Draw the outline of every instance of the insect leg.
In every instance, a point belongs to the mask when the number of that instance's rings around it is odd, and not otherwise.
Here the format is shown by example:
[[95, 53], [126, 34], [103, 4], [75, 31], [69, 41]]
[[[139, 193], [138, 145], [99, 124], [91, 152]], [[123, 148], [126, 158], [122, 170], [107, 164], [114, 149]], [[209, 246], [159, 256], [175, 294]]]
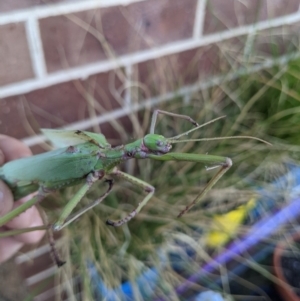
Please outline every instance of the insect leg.
[[160, 156], [154, 155], [149, 155], [149, 158], [156, 160], [163, 161], [183, 161], [199, 163], [207, 164], [214, 167], [219, 167], [219, 171], [215, 174], [198, 195], [191, 204], [187, 205], [179, 214], [178, 217], [180, 217], [184, 214], [203, 199], [207, 193], [219, 180], [230, 168], [232, 166], [232, 162], [230, 158], [218, 156], [210, 155], [197, 154], [185, 153], [169, 153]]
[[9, 212], [4, 216], [0, 218], [0, 226], [2, 226], [10, 221], [14, 218], [16, 217], [27, 210], [28, 209], [38, 203], [42, 201], [49, 192], [47, 191], [42, 187], [41, 186], [36, 196], [33, 197], [33, 198], [26, 202], [22, 204], [13, 210]]
[[128, 215], [124, 218], [120, 220], [116, 221], [108, 220], [106, 221], [107, 225], [113, 226], [115, 227], [120, 226], [132, 219], [147, 203], [151, 198], [155, 192], [155, 188], [149, 184], [135, 177], [121, 171], [115, 168], [111, 174], [120, 177], [136, 186], [143, 188], [147, 193], [146, 197], [139, 204], [137, 208], [135, 209]]
[[83, 214], [99, 204], [107, 197], [111, 190], [113, 186], [113, 180], [109, 179], [105, 180], [108, 184], [108, 188], [107, 190], [102, 196], [86, 206], [74, 214], [68, 217], [62, 225], [61, 225], [59, 230], [60, 230], [71, 223], [78, 218]]
[[178, 118], [184, 119], [190, 122], [195, 126], [199, 126], [199, 124], [189, 116], [187, 115], [178, 114], [166, 111], [160, 110], [156, 110], [153, 112], [150, 129], [150, 134], [154, 134], [154, 130], [158, 114], [162, 114]]
[[53, 230], [51, 224], [49, 224], [47, 215], [46, 214], [42, 208], [39, 208], [39, 211], [43, 221], [43, 223], [45, 227], [48, 240], [50, 247], [50, 253], [52, 256], [53, 260], [58, 267], [60, 267], [64, 265], [65, 263], [66, 262], [62, 260], [57, 250], [53, 233]]
[[70, 215], [73, 210], [80, 201], [96, 181], [104, 177], [104, 173], [101, 169], [100, 171], [95, 171], [87, 175], [85, 183], [73, 197], [66, 205], [63, 209], [60, 216], [56, 222], [54, 223], [52, 227], [54, 231], [58, 231], [62, 229], [65, 225], [67, 219]]

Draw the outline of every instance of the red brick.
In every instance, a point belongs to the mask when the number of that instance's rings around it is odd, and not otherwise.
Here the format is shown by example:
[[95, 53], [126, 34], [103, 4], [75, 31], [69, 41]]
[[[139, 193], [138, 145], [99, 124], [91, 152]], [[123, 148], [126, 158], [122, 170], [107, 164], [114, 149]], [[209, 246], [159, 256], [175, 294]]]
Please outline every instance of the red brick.
[[[23, 263], [20, 267], [22, 270], [22, 274], [25, 279], [33, 276], [36, 274], [41, 272], [54, 266], [54, 262], [51, 255], [50, 250], [44, 253], [44, 254], [37, 257], [33, 260], [29, 260]], [[45, 244], [50, 244], [46, 240]], [[32, 248], [33, 250], [36, 248]]]
[[244, 37], [240, 37], [224, 41], [221, 43], [211, 45], [193, 49], [179, 53], [140, 63], [135, 66], [134, 73], [134, 81], [141, 83], [139, 88], [142, 98], [164, 94], [167, 92], [173, 91], [185, 85], [194, 84], [203, 80], [209, 80], [210, 77], [228, 72], [234, 64], [238, 65], [237, 60], [238, 55], [243, 51], [245, 38]]
[[272, 28], [258, 32], [254, 40], [252, 51], [252, 56], [258, 58], [256, 57], [272, 58], [276, 57], [293, 52], [298, 52], [299, 50], [300, 37], [299, 34], [300, 26], [300, 22], [290, 25], [285, 25], [274, 28]]
[[[110, 58], [115, 58], [116, 55], [126, 54], [174, 41], [188, 38], [192, 36], [196, 3], [196, 0], [185, 0], [184, 2], [179, 0], [151, 0], [135, 3], [125, 7], [121, 6], [117, 6], [81, 12], [72, 15], [51, 17], [40, 20], [40, 25], [43, 44], [48, 71], [51, 72], [70, 67], [78, 66]], [[107, 45], [103, 44], [101, 37], [105, 38]], [[81, 26], [77, 23], [81, 21]], [[86, 28], [90, 28], [89, 33]]]
[[[18, 138], [22, 138], [32, 135], [28, 130], [26, 119], [29, 119], [31, 125], [37, 132], [39, 128], [55, 128], [84, 119], [89, 118], [90, 115], [87, 102], [85, 95], [78, 90], [78, 87], [84, 87], [83, 91], [88, 92], [96, 98], [96, 103], [104, 107], [105, 111], [110, 111], [121, 106], [116, 100], [112, 90], [116, 90], [120, 88], [121, 83], [119, 79], [112, 76], [113, 72], [99, 74], [91, 77], [85, 81], [78, 81], [81, 85], [75, 85], [76, 82], [69, 82], [63, 83], [43, 89], [37, 90], [21, 96], [15, 96], [4, 99], [0, 101], [0, 133]], [[22, 109], [23, 103], [27, 108], [25, 117]], [[99, 115], [105, 113], [98, 110], [95, 114]]]
[[271, 19], [290, 14], [295, 13], [299, 10], [299, 1], [297, 0], [284, 0], [286, 1], [278, 0], [277, 1], [271, 0], [264, 0], [262, 5], [261, 6], [260, 11], [259, 20], [264, 20]]
[[186, 39], [191, 37], [193, 33], [194, 20], [197, 1], [193, 0], [152, 0], [150, 1], [143, 1], [129, 6], [128, 9], [130, 19], [136, 31], [142, 36], [145, 43], [150, 47], [164, 44], [170, 42]]
[[[106, 57], [105, 52], [99, 40], [80, 26], [67, 18], [70, 16], [56, 16], [54, 17], [46, 18], [40, 20], [40, 28], [47, 66], [48, 71], [51, 72], [70, 67], [81, 65], [105, 59]], [[100, 20], [106, 16], [111, 19], [111, 26], [115, 28], [111, 33], [116, 33], [115, 41], [109, 41], [112, 43], [120, 43], [120, 37], [122, 40], [122, 36], [120, 28], [122, 28], [122, 33], [126, 32], [128, 25], [120, 14], [119, 10], [115, 8], [106, 8], [101, 15], [101, 10], [93, 10], [81, 12], [74, 14], [72, 18], [76, 18], [92, 28], [93, 28], [100, 37]], [[113, 13], [114, 18], [110, 18]]]
[[23, 1], [17, 0], [11, 0], [7, 1], [0, 1], [0, 12], [6, 12], [14, 10], [18, 10], [36, 6], [47, 5], [54, 3], [68, 1], [66, 0], [21, 0]]
[[182, 85], [194, 83], [201, 79], [201, 75], [206, 74], [208, 77], [215, 73], [216, 67], [218, 68], [218, 49], [214, 46], [208, 46], [206, 47], [198, 48], [148, 61], [138, 64], [135, 75], [135, 81], [141, 82], [140, 83], [142, 98], [145, 98], [162, 94], [179, 89]]
[[26, 37], [26, 33], [24, 23], [14, 23], [0, 26], [0, 60], [1, 64], [0, 73], [0, 86], [27, 79], [34, 77], [29, 50]]
[[208, 0], [204, 25], [204, 34], [207, 34], [222, 31], [233, 28], [254, 23], [261, 21], [287, 15], [296, 12], [299, 6], [299, 1], [295, 0], [278, 1], [270, 0], [247, 0], [243, 1], [227, 0], [226, 1], [220, 0]]
[[21, 275], [19, 267], [15, 264], [13, 259], [12, 259], [5, 262], [2, 262], [0, 268], [0, 274], [1, 280], [0, 282], [1, 300], [24, 300], [26, 295], [28, 291], [23, 278]]

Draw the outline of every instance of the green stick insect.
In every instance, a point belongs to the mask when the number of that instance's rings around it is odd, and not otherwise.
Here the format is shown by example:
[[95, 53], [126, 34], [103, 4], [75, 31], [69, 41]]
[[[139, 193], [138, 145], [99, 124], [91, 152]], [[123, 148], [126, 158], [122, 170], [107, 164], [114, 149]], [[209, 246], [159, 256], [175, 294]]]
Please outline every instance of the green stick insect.
[[[157, 110], [153, 114], [151, 122], [150, 133], [141, 138], [129, 144], [113, 147], [108, 143], [104, 135], [83, 131], [61, 130], [42, 130], [46, 137], [56, 145], [62, 148], [41, 154], [12, 161], [7, 163], [0, 168], [0, 177], [10, 188], [16, 200], [33, 192], [37, 191], [36, 195], [27, 202], [21, 205], [4, 216], [0, 218], [0, 227], [43, 199], [46, 195], [61, 188], [83, 183], [81, 187], [69, 202], [65, 205], [58, 219], [50, 226], [53, 231], [59, 231], [84, 213], [103, 201], [110, 192], [113, 186], [113, 182], [110, 177], [119, 177], [143, 189], [147, 194], [134, 210], [124, 218], [117, 221], [107, 220], [107, 225], [114, 226], [120, 226], [129, 221], [144, 207], [154, 194], [155, 188], [149, 184], [137, 178], [119, 170], [116, 166], [122, 162], [132, 159], [152, 159], [162, 161], [186, 161], [206, 164], [220, 169], [212, 178], [191, 204], [187, 205], [177, 216], [180, 217], [199, 202], [232, 165], [231, 158], [209, 155], [170, 152], [173, 143], [184, 142], [188, 140], [178, 140], [183, 136], [221, 118], [217, 118], [205, 124], [201, 125], [188, 116]], [[182, 134], [169, 138], [154, 133], [155, 126], [158, 114], [162, 114], [187, 120], [196, 127]], [[75, 207], [97, 180], [104, 180], [109, 184], [106, 192], [96, 200], [76, 213], [72, 214]], [[14, 230], [0, 233], [0, 237], [41, 229], [37, 227], [32, 229]], [[239, 136], [243, 138], [251, 138], [264, 141], [258, 138]]]

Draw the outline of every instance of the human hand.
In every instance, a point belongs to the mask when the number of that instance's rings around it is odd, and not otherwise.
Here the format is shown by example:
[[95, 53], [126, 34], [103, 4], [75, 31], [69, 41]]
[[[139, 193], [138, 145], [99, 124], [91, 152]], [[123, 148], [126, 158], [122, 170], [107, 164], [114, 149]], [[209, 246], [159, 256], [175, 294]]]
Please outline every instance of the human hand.
[[[0, 238], [0, 263], [10, 258], [25, 244], [33, 244], [38, 242], [44, 235], [45, 231], [33, 231], [10, 237]], [[23, 157], [31, 156], [32, 154], [28, 147], [18, 140], [4, 135], [0, 135], [0, 166], [7, 162]], [[42, 219], [36, 207], [33, 206], [6, 224], [3, 228], [10, 230], [28, 228], [43, 225]], [[13, 195], [7, 186], [3, 181], [0, 181], [0, 216], [4, 216], [4, 215], [28, 200], [32, 197], [28, 196], [14, 203]]]

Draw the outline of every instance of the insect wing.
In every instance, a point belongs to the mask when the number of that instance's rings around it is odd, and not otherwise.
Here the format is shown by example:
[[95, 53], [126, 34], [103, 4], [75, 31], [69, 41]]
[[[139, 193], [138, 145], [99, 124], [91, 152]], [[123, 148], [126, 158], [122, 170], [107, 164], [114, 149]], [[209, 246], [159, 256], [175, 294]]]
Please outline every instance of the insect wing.
[[54, 146], [59, 147], [63, 147], [73, 145], [77, 145], [82, 143], [89, 142], [94, 144], [101, 148], [110, 148], [110, 145], [103, 134], [89, 132], [85, 131], [73, 130], [61, 130], [45, 129], [41, 129], [42, 133], [51, 141]]
[[98, 151], [98, 147], [89, 143], [87, 143], [82, 145], [70, 148], [62, 148], [42, 154], [34, 156], [11, 161], [5, 164], [2, 168], [3, 179], [8, 182], [11, 186], [20, 185], [27, 182], [37, 183], [41, 183], [80, 179], [92, 171], [98, 160], [96, 153]]

